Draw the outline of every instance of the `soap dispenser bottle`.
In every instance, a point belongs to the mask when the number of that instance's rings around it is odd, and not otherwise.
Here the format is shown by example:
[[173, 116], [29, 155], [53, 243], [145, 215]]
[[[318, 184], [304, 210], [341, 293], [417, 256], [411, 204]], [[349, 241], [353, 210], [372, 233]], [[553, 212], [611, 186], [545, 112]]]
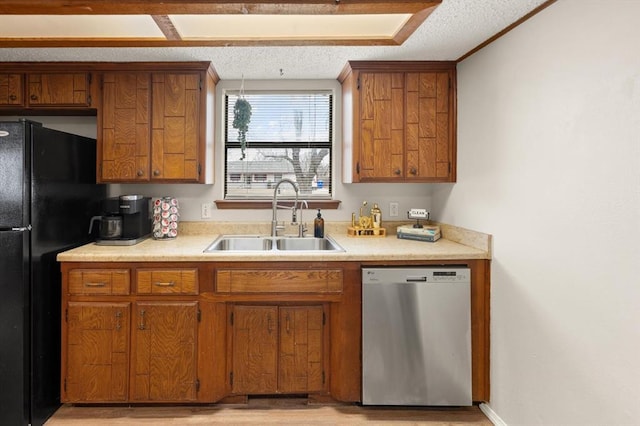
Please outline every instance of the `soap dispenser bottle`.
[[314, 237], [319, 238], [323, 238], [324, 236], [324, 220], [321, 215], [320, 209], [318, 209], [317, 217], [315, 218], [314, 223]]

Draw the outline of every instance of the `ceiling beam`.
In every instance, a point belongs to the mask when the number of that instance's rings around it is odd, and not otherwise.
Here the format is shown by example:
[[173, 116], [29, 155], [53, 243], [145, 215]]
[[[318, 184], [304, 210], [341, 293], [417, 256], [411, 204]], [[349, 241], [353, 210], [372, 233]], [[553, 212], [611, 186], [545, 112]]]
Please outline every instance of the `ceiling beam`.
[[180, 40], [182, 39], [179, 33], [175, 27], [169, 16], [165, 15], [152, 15], [151, 17], [162, 32], [167, 40]]
[[0, 14], [61, 15], [108, 15], [131, 14], [165, 15], [176, 14], [373, 14], [414, 13], [440, 5], [442, 0], [421, 1], [417, 0], [300, 0], [296, 1], [248, 0], [241, 1], [225, 0], [221, 1], [211, 0], [192, 0], [188, 1], [172, 0], [165, 1], [149, 0], [2, 0], [0, 4]]

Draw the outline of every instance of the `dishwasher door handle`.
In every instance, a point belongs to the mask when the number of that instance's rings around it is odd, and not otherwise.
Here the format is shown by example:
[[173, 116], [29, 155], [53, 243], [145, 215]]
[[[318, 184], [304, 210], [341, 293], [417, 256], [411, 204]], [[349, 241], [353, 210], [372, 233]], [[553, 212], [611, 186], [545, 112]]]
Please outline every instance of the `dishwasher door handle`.
[[409, 276], [407, 277], [406, 278], [406, 282], [425, 282], [427, 281], [427, 277], [425, 276]]

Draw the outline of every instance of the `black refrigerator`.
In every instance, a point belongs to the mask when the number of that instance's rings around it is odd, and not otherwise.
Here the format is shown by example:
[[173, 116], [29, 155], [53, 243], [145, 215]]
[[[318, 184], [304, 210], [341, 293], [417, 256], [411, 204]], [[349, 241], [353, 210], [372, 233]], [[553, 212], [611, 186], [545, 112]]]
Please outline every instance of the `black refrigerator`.
[[96, 185], [96, 140], [42, 127], [41, 123], [25, 120], [0, 122], [0, 425], [42, 425], [60, 405], [60, 385], [61, 273], [56, 257], [59, 252], [89, 242], [88, 228], [91, 216], [100, 215], [100, 201], [106, 197], [106, 185]]

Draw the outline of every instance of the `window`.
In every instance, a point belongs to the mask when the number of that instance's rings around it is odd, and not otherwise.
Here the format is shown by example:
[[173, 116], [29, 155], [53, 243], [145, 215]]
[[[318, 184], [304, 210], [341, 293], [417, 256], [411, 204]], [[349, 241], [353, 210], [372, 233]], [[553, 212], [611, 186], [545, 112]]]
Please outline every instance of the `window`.
[[[284, 177], [298, 183], [300, 197], [307, 199], [331, 199], [331, 177], [333, 121], [333, 96], [330, 90], [317, 91], [253, 91], [244, 93], [244, 98], [251, 104], [251, 117], [246, 135], [246, 149], [243, 159], [237, 129], [233, 128], [234, 106], [239, 97], [238, 92], [226, 92], [225, 99], [225, 199], [263, 199], [272, 197], [275, 185]], [[291, 185], [282, 185], [279, 192], [284, 199], [295, 194]], [[240, 175], [253, 178], [243, 180], [236, 178]]]

